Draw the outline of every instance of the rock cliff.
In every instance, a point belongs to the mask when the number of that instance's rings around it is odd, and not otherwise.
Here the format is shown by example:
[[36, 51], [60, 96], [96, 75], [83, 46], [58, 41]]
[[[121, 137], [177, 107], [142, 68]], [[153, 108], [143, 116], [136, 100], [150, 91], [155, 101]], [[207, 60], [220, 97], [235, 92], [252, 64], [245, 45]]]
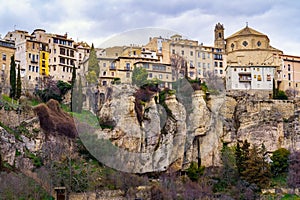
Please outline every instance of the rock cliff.
[[201, 162], [202, 165], [209, 166], [220, 165], [220, 151], [224, 143], [232, 146], [241, 141], [246, 140], [253, 145], [260, 145], [264, 143], [269, 153], [281, 147], [300, 150], [300, 137], [298, 129], [299, 117], [297, 103], [291, 101], [273, 100], [260, 97], [254, 94], [241, 93], [237, 95], [230, 94], [210, 95], [207, 99], [202, 91], [195, 91], [191, 97], [191, 109], [187, 111], [187, 107], [173, 95], [169, 95], [165, 101], [167, 108], [172, 112], [166, 112], [166, 108], [156, 102], [154, 97], [143, 105], [144, 121], [139, 125], [134, 107], [135, 103], [134, 93], [136, 89], [123, 85], [113, 87], [113, 94], [111, 99], [104, 103], [98, 117], [104, 122], [109, 123], [115, 127], [111, 129], [98, 129], [96, 134], [98, 139], [104, 139], [110, 141], [115, 148], [111, 154], [98, 156], [105, 164], [123, 171], [138, 173], [169, 170], [179, 170], [187, 168], [192, 161]]

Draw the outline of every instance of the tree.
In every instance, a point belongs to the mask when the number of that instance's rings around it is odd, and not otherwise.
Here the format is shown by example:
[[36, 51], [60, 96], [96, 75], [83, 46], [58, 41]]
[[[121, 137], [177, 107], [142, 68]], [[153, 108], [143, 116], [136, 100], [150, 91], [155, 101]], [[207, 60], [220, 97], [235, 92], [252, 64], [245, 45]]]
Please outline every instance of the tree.
[[198, 181], [198, 179], [199, 179], [201, 175], [203, 175], [205, 167], [201, 166], [199, 169], [198, 166], [196, 162], [191, 162], [190, 166], [187, 170], [187, 175], [190, 179], [192, 181]]
[[87, 76], [90, 78], [87, 78], [88, 83], [96, 84], [94, 83], [96, 83], [99, 76], [100, 70], [98, 61], [95, 49], [93, 43], [90, 52], [88, 64], [88, 72]]
[[148, 73], [146, 69], [141, 67], [134, 67], [134, 69], [132, 75], [132, 84], [137, 86], [140, 87], [146, 84], [147, 82]]
[[248, 159], [244, 161], [244, 165], [245, 169], [241, 172], [241, 176], [242, 178], [250, 183], [254, 183], [255, 184], [261, 188], [268, 186], [270, 181], [271, 175], [270, 167], [266, 160], [265, 153], [266, 155], [266, 150], [264, 146], [264, 144], [262, 144], [261, 148], [259, 148], [255, 145], [254, 144], [252, 149], [250, 149], [250, 150]]
[[72, 102], [71, 107], [73, 112], [76, 112], [81, 113], [82, 109], [83, 100], [82, 87], [81, 78], [80, 76], [78, 82], [77, 80], [72, 90]]
[[173, 54], [170, 59], [171, 63], [171, 66], [174, 71], [175, 77], [177, 81], [179, 79], [180, 74], [187, 78], [188, 74], [187, 66], [187, 62], [184, 57], [183, 57], [178, 54]]
[[221, 178], [224, 183], [224, 184], [228, 186], [233, 185], [237, 182], [238, 178], [238, 173], [236, 163], [236, 161], [233, 149], [224, 144], [221, 152], [221, 158], [223, 166], [222, 167]]
[[249, 159], [249, 151], [250, 143], [246, 142], [248, 141], [246, 139], [243, 143], [242, 147], [241, 148], [239, 143], [237, 143], [236, 152], [235, 150], [236, 163], [239, 175], [241, 175], [243, 171], [244, 171], [246, 167], [245, 165], [245, 161]]
[[14, 55], [11, 56], [10, 71], [10, 97], [13, 98], [14, 98], [16, 94], [16, 65], [14, 57]]
[[73, 105], [72, 107], [74, 98], [74, 93], [75, 87], [74, 89], [76, 82], [76, 69], [74, 65], [73, 68], [72, 74], [71, 85], [71, 111], [73, 111]]
[[225, 87], [224, 80], [216, 74], [210, 71], [207, 71], [206, 84], [210, 93], [216, 94], [220, 94], [218, 93], [225, 91]]
[[18, 65], [17, 81], [16, 97], [18, 100], [21, 96], [21, 86], [22, 88], [21, 80], [20, 69], [20, 65]]
[[272, 173], [274, 176], [278, 176], [280, 174], [287, 172], [288, 168], [288, 160], [290, 153], [290, 151], [284, 148], [281, 148], [273, 152], [273, 155], [270, 157], [272, 161], [271, 165], [271, 169]]

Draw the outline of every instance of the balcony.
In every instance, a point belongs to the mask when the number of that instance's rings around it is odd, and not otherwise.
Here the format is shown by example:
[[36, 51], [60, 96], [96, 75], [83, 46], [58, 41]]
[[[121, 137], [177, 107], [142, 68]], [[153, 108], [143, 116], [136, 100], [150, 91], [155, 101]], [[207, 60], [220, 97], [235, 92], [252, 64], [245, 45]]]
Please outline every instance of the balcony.
[[130, 67], [126, 66], [125, 65], [124, 70], [129, 71], [131, 70]]
[[116, 66], [112, 65], [110, 65], [109, 69], [112, 70], [116, 70]]
[[239, 76], [239, 82], [251, 82], [252, 80], [251, 76]]

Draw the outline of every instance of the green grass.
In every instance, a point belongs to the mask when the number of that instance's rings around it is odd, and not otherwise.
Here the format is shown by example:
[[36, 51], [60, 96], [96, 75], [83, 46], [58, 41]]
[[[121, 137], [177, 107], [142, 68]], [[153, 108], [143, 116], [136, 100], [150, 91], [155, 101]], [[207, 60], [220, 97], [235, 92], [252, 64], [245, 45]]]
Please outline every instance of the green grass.
[[281, 199], [282, 200], [300, 200], [300, 197], [296, 195], [289, 194], [285, 194]]
[[82, 110], [82, 112], [80, 113], [73, 112], [71, 113], [73, 117], [79, 120], [80, 122], [89, 124], [90, 125], [95, 128], [99, 127], [99, 122], [97, 116], [96, 116], [92, 113], [90, 111]]
[[13, 100], [8, 96], [3, 94], [2, 97], [3, 100], [9, 103], [16, 104], [18, 104], [17, 100]]

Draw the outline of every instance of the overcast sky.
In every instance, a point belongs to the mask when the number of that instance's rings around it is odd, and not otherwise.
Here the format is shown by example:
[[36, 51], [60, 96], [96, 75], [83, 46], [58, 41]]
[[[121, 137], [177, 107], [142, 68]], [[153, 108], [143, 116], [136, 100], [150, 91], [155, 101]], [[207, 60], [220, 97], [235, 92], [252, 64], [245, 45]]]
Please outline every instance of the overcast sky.
[[[300, 56], [300, 19], [299, 15], [300, 7], [300, 1], [296, 0], [231, 0], [227, 1], [223, 0], [164, 0], [0, 0], [0, 33], [2, 37], [9, 31], [16, 29], [27, 30], [30, 34], [35, 28], [40, 28], [44, 29], [48, 32], [60, 34], [68, 33], [75, 41], [87, 41], [90, 45], [93, 41], [96, 47], [101, 45], [105, 41], [115, 35], [135, 29], [140, 30], [131, 38], [149, 37], [145, 32], [141, 31], [145, 27], [147, 31], [154, 30], [153, 34], [159, 34], [165, 36], [169, 36], [175, 32], [181, 33], [188, 38], [202, 42], [206, 45], [213, 45], [214, 28], [215, 24], [219, 22], [225, 26], [225, 37], [230, 35], [245, 27], [247, 21], [250, 27], [268, 35], [272, 46], [282, 50], [287, 54], [296, 55]], [[162, 28], [164, 33], [159, 32]]]

